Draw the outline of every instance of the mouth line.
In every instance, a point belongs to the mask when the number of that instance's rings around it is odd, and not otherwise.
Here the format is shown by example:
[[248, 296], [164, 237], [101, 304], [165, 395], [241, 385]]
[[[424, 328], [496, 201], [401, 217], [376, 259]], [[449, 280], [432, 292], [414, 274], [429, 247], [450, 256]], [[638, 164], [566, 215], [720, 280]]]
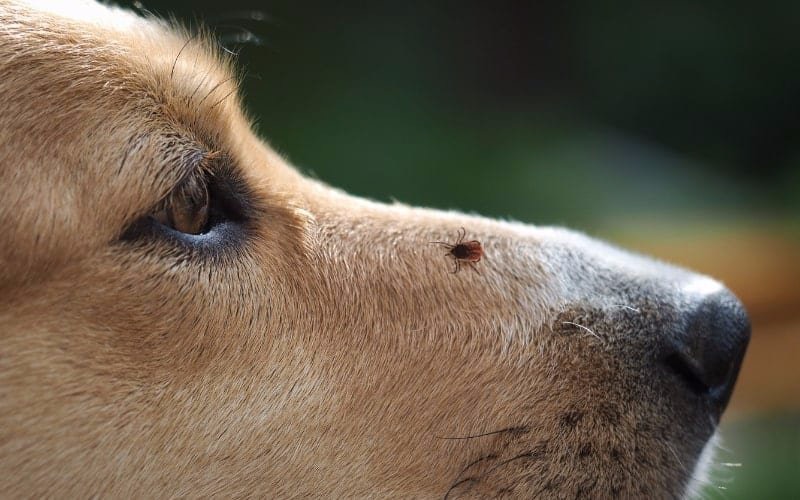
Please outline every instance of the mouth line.
[[[587, 459], [591, 462], [596, 454], [598, 465], [603, 464], [606, 475], [599, 483], [597, 477], [579, 475], [574, 483], [552, 478], [542, 479], [543, 483], [530, 483], [530, 471], [539, 470], [550, 471], [549, 467], [560, 462], [565, 457], [545, 444], [535, 446], [521, 447], [514, 452], [504, 449], [490, 451], [486, 450], [464, 466], [448, 486], [443, 498], [460, 498], [464, 496], [488, 496], [490, 492], [503, 492], [515, 498], [530, 496], [533, 487], [538, 493], [536, 497], [546, 491], [556, 496], [568, 493], [572, 497], [577, 487], [578, 497], [591, 497], [632, 496], [635, 491], [632, 486], [619, 490], [614, 483], [623, 474], [630, 474], [630, 464], [621, 463], [609, 463], [598, 451], [590, 451], [575, 463], [585, 467]], [[679, 475], [669, 484], [658, 485], [660, 494], [666, 497], [687, 499], [700, 497], [696, 493], [708, 483], [708, 471], [716, 445], [715, 435], [712, 434], [700, 450], [688, 457], [680, 454], [676, 446], [668, 444], [666, 448], [674, 457], [671, 470]], [[657, 476], [660, 469], [656, 468], [648, 474]], [[616, 450], [611, 449], [613, 459]]]

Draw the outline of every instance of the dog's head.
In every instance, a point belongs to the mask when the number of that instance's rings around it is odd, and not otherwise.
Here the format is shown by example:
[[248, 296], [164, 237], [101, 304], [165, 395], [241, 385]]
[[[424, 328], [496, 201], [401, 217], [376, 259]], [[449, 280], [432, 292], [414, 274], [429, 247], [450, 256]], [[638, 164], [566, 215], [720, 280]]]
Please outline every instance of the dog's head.
[[[442, 496], [669, 497], [683, 494], [702, 474], [699, 465], [730, 395], [749, 336], [747, 319], [738, 301], [716, 281], [616, 249], [576, 233], [358, 199], [302, 176], [254, 135], [239, 106], [232, 69], [202, 36], [181, 33], [161, 22], [91, 3], [12, 1], [0, 4], [0, 265], [0, 489], [15, 496], [49, 494], [283, 496]], [[454, 243], [462, 226], [484, 259], [430, 242]]]

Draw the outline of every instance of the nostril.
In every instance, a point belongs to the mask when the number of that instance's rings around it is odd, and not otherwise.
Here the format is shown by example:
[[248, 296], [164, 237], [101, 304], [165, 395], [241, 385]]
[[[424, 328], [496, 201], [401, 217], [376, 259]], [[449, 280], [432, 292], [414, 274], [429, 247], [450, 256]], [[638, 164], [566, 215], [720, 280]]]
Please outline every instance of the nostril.
[[664, 360], [665, 365], [674, 373], [679, 376], [694, 393], [698, 395], [703, 395], [709, 392], [709, 388], [703, 380], [701, 372], [694, 361], [679, 353], [674, 353], [667, 356]]
[[725, 408], [732, 392], [750, 336], [749, 320], [743, 306], [727, 289], [703, 297], [690, 314], [686, 316], [682, 328], [669, 343], [670, 347], [662, 360], [665, 366], [679, 377], [693, 393], [706, 397], [721, 411]]

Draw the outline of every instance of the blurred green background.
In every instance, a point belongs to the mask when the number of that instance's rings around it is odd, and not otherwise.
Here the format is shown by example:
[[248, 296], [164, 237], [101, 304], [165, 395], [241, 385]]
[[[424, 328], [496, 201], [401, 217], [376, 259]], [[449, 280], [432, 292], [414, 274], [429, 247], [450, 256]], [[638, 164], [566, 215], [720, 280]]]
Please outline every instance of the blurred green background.
[[800, 262], [800, 2], [743, 1], [535, 2], [333, 2], [293, 0], [243, 1], [153, 1], [137, 2], [137, 8], [212, 27], [226, 49], [239, 53], [245, 99], [262, 135], [304, 172], [364, 197], [474, 212], [535, 223], [566, 225], [721, 277], [745, 302], [753, 317], [754, 337], [735, 397], [724, 422], [724, 449], [719, 458], [719, 471], [706, 492], [710, 498], [800, 498]]

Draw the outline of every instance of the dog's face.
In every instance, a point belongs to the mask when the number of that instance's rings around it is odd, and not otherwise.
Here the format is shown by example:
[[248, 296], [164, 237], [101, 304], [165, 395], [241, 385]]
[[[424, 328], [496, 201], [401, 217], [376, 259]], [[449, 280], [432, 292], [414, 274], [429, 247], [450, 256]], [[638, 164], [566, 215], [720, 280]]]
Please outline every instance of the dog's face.
[[[201, 37], [181, 34], [159, 22], [94, 4], [5, 1], [0, 6], [0, 219], [3, 229], [0, 272], [0, 490], [12, 495], [195, 496], [435, 496], [674, 497], [702, 477], [703, 455], [730, 394], [748, 338], [747, 319], [738, 302], [716, 281], [618, 250], [575, 233], [357, 199], [302, 176], [254, 135], [239, 106], [232, 72]], [[454, 241], [460, 228], [483, 245], [484, 260], [455, 274], [452, 253], [430, 241]]]

